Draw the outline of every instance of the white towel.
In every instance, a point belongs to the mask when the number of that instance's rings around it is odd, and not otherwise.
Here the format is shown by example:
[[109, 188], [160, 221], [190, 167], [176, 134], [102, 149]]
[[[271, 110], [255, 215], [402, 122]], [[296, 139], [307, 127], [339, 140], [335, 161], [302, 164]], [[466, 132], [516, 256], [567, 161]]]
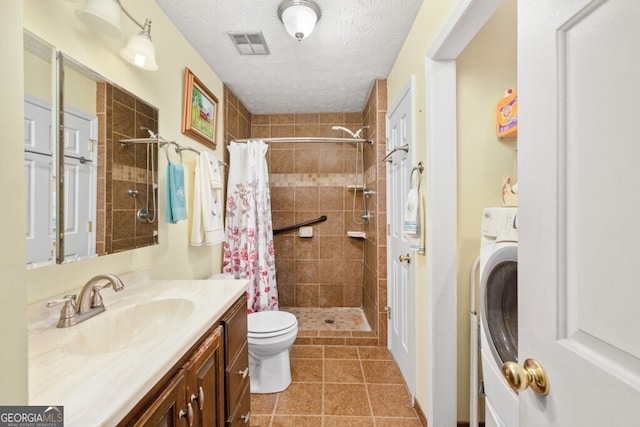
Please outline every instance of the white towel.
[[425, 254], [425, 214], [424, 203], [420, 189], [411, 189], [408, 194], [407, 199], [407, 203], [405, 209], [405, 216], [403, 224], [403, 231], [411, 250], [415, 251], [421, 254]]
[[193, 219], [191, 238], [191, 244], [195, 246], [211, 245], [223, 242], [225, 238], [222, 208], [222, 194], [223, 190], [222, 181], [219, 170], [219, 164], [218, 160], [214, 154], [202, 151], [196, 163], [195, 176]]
[[419, 212], [419, 199], [420, 197], [418, 189], [410, 189], [409, 194], [408, 192], [405, 208], [403, 226], [403, 233], [407, 236], [416, 236], [420, 233]]

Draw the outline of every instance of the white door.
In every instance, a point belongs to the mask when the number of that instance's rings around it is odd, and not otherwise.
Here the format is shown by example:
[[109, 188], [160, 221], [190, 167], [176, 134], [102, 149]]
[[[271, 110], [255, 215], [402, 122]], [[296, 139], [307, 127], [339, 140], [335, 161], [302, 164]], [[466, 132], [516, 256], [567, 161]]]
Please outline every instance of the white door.
[[51, 106], [47, 103], [27, 96], [24, 105], [25, 180], [27, 265], [31, 267], [52, 263], [53, 258], [52, 223], [53, 218], [52, 191], [53, 181], [51, 139]]
[[[415, 360], [414, 291], [414, 272], [413, 263], [416, 254], [411, 251], [409, 243], [403, 232], [404, 210], [409, 189], [412, 166], [410, 153], [403, 151], [397, 151], [388, 158], [386, 165], [387, 175], [387, 219], [388, 223], [387, 254], [388, 345], [412, 394], [415, 395]], [[411, 88], [409, 85], [403, 92], [387, 117], [387, 154], [395, 148], [407, 145], [411, 150], [412, 144], [412, 103]], [[419, 176], [415, 176], [415, 183], [419, 182]]]
[[637, 127], [640, 116], [640, 5], [637, 0], [526, 0], [518, 4], [519, 164], [520, 201], [519, 214], [520, 239], [519, 254], [519, 362], [532, 357], [541, 363], [549, 378], [550, 390], [548, 396], [539, 396], [528, 390], [520, 392], [520, 425], [525, 427], [554, 426], [640, 426], [638, 407], [640, 400], [640, 275], [640, 194], [636, 187], [640, 180], [640, 132]]
[[96, 126], [96, 119], [79, 112], [66, 110], [64, 119], [64, 242], [65, 262], [91, 257], [95, 254], [95, 231], [97, 171], [96, 158], [94, 154], [98, 149], [95, 142]]

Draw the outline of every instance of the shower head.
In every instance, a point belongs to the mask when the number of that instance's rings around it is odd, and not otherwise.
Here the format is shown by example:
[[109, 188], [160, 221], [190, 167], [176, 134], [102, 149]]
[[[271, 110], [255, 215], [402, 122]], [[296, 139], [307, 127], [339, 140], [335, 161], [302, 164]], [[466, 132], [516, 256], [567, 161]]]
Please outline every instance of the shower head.
[[342, 126], [332, 126], [331, 130], [341, 130], [346, 132], [352, 136], [354, 138], [356, 138], [355, 134], [349, 129]]
[[332, 126], [332, 130], [341, 130], [346, 132], [350, 135], [355, 139], [361, 139], [360, 135], [363, 130], [370, 127], [371, 126], [364, 126], [359, 129], [355, 132], [354, 132], [349, 129], [342, 126]]

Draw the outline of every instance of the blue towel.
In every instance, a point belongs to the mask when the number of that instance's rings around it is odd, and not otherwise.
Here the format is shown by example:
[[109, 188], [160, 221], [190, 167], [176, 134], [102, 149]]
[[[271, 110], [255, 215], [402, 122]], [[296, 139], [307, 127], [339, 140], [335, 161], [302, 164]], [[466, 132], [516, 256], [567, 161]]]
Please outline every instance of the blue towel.
[[185, 193], [184, 186], [184, 169], [182, 165], [169, 162], [167, 170], [167, 199], [166, 222], [175, 224], [178, 220], [183, 220], [187, 218]]

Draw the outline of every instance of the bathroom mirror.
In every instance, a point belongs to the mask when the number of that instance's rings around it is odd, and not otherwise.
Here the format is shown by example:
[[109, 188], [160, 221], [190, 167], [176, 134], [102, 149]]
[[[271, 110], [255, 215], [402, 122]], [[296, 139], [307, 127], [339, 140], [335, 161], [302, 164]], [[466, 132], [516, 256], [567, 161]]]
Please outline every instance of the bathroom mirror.
[[[37, 216], [40, 223], [45, 223], [44, 207], [29, 207], [30, 201], [36, 199], [50, 205], [47, 231], [37, 244], [27, 244], [29, 251], [37, 246], [42, 253], [39, 258], [28, 256], [28, 266], [34, 267], [54, 263], [65, 263], [157, 244], [158, 240], [157, 196], [157, 176], [158, 148], [156, 142], [120, 144], [122, 140], [146, 138], [158, 131], [158, 109], [65, 54], [49, 46], [55, 60], [48, 65], [52, 90], [48, 129], [60, 129], [56, 136], [49, 130], [49, 172], [45, 172], [44, 159], [39, 169], [42, 177], [38, 183], [27, 180], [34, 197], [27, 197], [27, 215]], [[25, 103], [33, 90], [27, 90], [25, 82]], [[25, 47], [32, 36], [25, 31]], [[44, 259], [45, 247], [48, 247], [48, 258]], [[29, 73], [25, 58], [25, 75]], [[28, 224], [27, 237], [29, 243], [30, 229]]]

